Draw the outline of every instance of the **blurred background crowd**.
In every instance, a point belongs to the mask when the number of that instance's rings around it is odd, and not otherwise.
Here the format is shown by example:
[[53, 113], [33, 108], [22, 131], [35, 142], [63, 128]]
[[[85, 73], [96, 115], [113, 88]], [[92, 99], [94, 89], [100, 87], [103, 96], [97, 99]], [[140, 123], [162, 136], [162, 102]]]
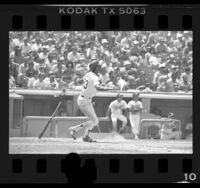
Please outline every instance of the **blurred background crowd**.
[[51, 32], [44, 31], [40, 32], [9, 32], [9, 87], [33, 88], [40, 89], [60, 89], [64, 88], [69, 89], [80, 90], [83, 83], [82, 77], [88, 70], [88, 64], [94, 59], [98, 60], [102, 67], [102, 71], [100, 74], [100, 81], [102, 86], [113, 88], [113, 90], [119, 90], [126, 91], [139, 90], [145, 92], [150, 92], [154, 91], [161, 92], [192, 92], [192, 66], [193, 62], [192, 55], [193, 51], [192, 49], [193, 37], [191, 31], [129, 31], [125, 32], [114, 31], [92, 32], [77, 31], [65, 32]]

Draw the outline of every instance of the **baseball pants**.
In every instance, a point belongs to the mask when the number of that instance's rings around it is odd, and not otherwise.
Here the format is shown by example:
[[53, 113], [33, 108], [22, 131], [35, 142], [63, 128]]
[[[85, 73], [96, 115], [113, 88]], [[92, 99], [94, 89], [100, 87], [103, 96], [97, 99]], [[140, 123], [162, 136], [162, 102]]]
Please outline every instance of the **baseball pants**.
[[139, 131], [140, 126], [139, 128], [140, 120], [140, 115], [138, 114], [130, 114], [130, 122], [132, 129], [133, 133], [136, 135], [138, 135], [140, 130]]
[[84, 127], [88, 127], [86, 128], [91, 129], [95, 126], [98, 125], [99, 121], [96, 114], [90, 99], [79, 96], [77, 102], [78, 105], [80, 109], [84, 114], [86, 116], [89, 118], [89, 121], [83, 123]]
[[122, 121], [122, 128], [126, 128], [125, 127], [127, 123], [127, 119], [124, 115], [120, 114], [111, 114], [111, 118], [114, 130], [117, 131], [117, 120], [120, 119], [118, 120]]

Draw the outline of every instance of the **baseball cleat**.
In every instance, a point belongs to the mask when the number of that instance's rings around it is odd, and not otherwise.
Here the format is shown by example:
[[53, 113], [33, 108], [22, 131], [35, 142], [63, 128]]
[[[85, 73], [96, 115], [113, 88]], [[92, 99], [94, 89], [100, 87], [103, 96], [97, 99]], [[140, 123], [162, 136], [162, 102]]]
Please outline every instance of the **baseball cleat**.
[[88, 136], [86, 136], [81, 139], [85, 142], [96, 142], [96, 140], [94, 140], [90, 137]]
[[71, 137], [75, 140], [76, 140], [76, 136], [77, 132], [71, 128], [69, 128]]

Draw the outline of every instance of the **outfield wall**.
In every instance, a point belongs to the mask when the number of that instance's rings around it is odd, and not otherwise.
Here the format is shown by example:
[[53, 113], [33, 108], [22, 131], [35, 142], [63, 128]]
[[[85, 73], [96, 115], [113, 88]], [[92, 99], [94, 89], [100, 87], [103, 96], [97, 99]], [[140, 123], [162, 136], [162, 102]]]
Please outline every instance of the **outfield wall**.
[[[186, 136], [185, 135], [184, 130], [187, 123], [192, 115], [192, 94], [174, 93], [152, 93], [141, 93], [140, 97], [144, 107], [147, 113], [156, 108], [162, 112], [162, 114], [166, 114], [170, 112], [174, 112], [174, 118], [180, 120], [182, 124], [182, 137]], [[21, 89], [10, 89], [10, 93], [15, 93], [24, 96], [23, 105], [23, 117], [28, 116], [51, 116], [60, 100], [54, 96], [62, 91], [54, 90], [43, 90]], [[98, 117], [105, 117], [110, 102], [114, 100], [117, 92], [99, 92], [93, 100], [95, 103], [94, 107]], [[77, 104], [77, 98], [79, 94], [79, 91], [71, 91], [67, 91], [63, 104], [62, 109], [66, 112], [66, 116], [83, 116], [79, 110]], [[23, 125], [20, 125], [20, 103], [17, 99], [9, 98], [9, 127], [13, 131], [15, 136], [15, 129], [19, 133], [21, 132], [18, 130]], [[132, 92], [122, 92], [124, 95], [124, 99], [128, 102], [131, 100]]]

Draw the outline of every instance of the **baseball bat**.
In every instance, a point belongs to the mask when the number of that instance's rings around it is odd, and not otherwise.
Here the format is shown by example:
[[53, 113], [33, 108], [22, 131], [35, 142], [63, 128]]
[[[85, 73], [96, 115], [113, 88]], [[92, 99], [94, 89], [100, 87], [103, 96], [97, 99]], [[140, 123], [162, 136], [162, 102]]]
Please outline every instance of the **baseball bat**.
[[40, 134], [38, 138], [41, 139], [41, 138], [44, 134], [50, 123], [55, 114], [60, 106], [62, 102], [60, 101], [56, 108], [51, 117], [44, 128]]

